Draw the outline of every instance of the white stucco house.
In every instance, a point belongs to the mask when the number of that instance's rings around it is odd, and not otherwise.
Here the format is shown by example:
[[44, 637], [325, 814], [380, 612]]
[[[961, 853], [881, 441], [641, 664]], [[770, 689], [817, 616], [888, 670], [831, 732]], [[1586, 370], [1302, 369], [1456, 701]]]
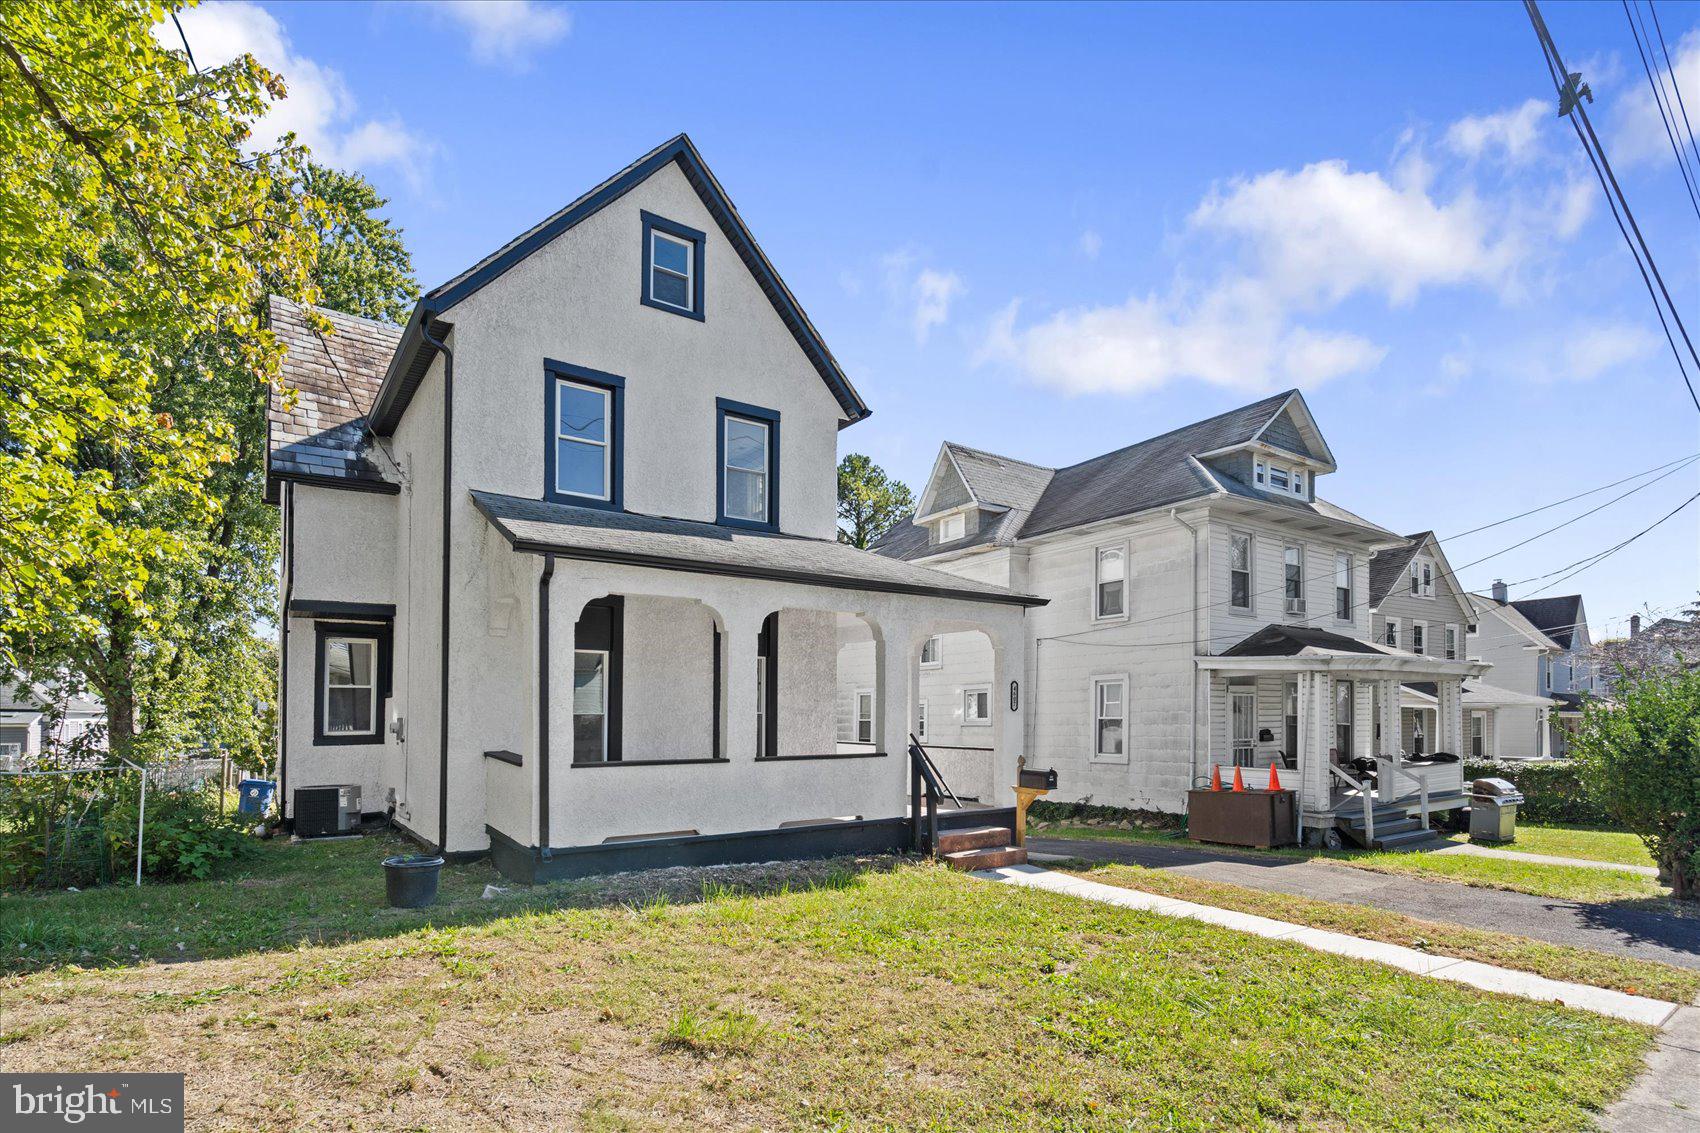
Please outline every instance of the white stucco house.
[[[1460, 765], [1416, 758], [1401, 734], [1409, 687], [1433, 689], [1432, 751], [1456, 752], [1464, 743], [1464, 682], [1479, 677], [1488, 666], [1442, 650], [1376, 641], [1370, 561], [1409, 540], [1321, 498], [1320, 482], [1337, 471], [1335, 459], [1303, 396], [1295, 389], [1064, 468], [1049, 468], [955, 443], [943, 444], [913, 517], [888, 533], [875, 549], [892, 558], [1051, 600], [1027, 613], [1026, 746], [1037, 764], [1059, 770], [1057, 798], [1174, 812], [1185, 809], [1187, 789], [1207, 783], [1213, 767], [1240, 770], [1261, 786], [1272, 763], [1299, 793], [1303, 822], [1314, 835], [1334, 830], [1387, 845], [1416, 832], [1418, 811], [1463, 805]], [[967, 784], [996, 784], [973, 735], [985, 682], [984, 644], [969, 634], [944, 634], [934, 648], [941, 667], [923, 678], [924, 725], [935, 749], [956, 747], [955, 775]], [[1435, 622], [1465, 623], [1455, 600]]]
[[[401, 329], [328, 311], [329, 334], [292, 303], [273, 300], [270, 325], [286, 344], [285, 381], [299, 396], [272, 404], [268, 489], [283, 510], [280, 792], [286, 819], [302, 786], [358, 783], [366, 807], [449, 855], [491, 854], [505, 874], [527, 880], [639, 866], [895, 849], [909, 844], [911, 765], [906, 749], [925, 643], [935, 634], [972, 628], [986, 634], [990, 685], [1018, 684], [1027, 662], [1026, 612], [1044, 603], [1013, 587], [856, 550], [835, 541], [837, 434], [870, 412], [688, 138], [668, 141], [422, 298]], [[1019, 690], [989, 698], [985, 741], [995, 765], [986, 803], [1007, 803], [1025, 731]], [[846, 729], [837, 695], [841, 653], [872, 659]]]

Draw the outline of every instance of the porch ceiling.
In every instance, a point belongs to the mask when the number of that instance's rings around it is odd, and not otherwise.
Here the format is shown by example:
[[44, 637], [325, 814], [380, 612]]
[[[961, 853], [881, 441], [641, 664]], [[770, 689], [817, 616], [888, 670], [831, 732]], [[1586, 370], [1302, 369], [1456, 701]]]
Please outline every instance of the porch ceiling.
[[685, 572], [754, 578], [849, 590], [897, 593], [1020, 606], [1043, 606], [1047, 600], [822, 539], [736, 530], [711, 523], [585, 508], [474, 490], [471, 494], [479, 510], [516, 551]]

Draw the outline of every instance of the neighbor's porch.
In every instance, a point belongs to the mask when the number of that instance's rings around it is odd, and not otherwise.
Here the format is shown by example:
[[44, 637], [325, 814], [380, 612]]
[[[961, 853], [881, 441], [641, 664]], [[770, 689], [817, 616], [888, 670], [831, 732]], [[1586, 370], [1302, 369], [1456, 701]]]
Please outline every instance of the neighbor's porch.
[[[1429, 814], [1464, 804], [1462, 762], [1434, 758], [1437, 753], [1458, 757], [1467, 747], [1463, 681], [1485, 670], [1482, 664], [1393, 652], [1366, 642], [1305, 629], [1297, 639], [1281, 631], [1294, 627], [1270, 627], [1223, 654], [1195, 659], [1204, 675], [1209, 746], [1200, 786], [1218, 770], [1226, 782], [1238, 768], [1248, 787], [1264, 787], [1268, 768], [1275, 766], [1283, 787], [1298, 791], [1302, 833], [1346, 826], [1373, 842], [1378, 815], [1385, 833], [1408, 814], [1426, 829]], [[1406, 684], [1415, 681], [1432, 683], [1435, 693], [1421, 755], [1412, 750], [1401, 709]]]

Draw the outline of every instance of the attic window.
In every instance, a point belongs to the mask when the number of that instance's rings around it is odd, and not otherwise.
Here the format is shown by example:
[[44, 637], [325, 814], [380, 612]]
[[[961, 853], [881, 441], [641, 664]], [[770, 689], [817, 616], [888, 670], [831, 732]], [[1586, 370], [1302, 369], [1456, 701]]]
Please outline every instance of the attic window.
[[957, 513], [946, 517], [939, 522], [938, 529], [939, 542], [943, 543], [963, 538], [965, 534], [965, 514]]
[[1427, 598], [1434, 598], [1434, 563], [1428, 559], [1413, 559], [1409, 568], [1409, 591], [1412, 596]]
[[1301, 469], [1262, 459], [1254, 461], [1254, 484], [1259, 488], [1302, 497], [1306, 495], [1305, 486], [1306, 473]]
[[643, 211], [643, 274], [641, 300], [645, 305], [701, 320], [703, 316], [703, 257], [706, 238], [704, 233]]

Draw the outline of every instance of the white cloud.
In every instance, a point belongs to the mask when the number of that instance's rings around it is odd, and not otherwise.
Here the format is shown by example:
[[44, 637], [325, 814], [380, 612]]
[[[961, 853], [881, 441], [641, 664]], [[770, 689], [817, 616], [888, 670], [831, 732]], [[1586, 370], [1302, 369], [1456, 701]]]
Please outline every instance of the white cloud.
[[1577, 381], [1590, 381], [1623, 366], [1650, 360], [1661, 347], [1660, 339], [1647, 327], [1625, 323], [1608, 323], [1589, 326], [1573, 332], [1564, 339], [1554, 366], [1548, 371], [1551, 375]]
[[1467, 159], [1475, 160], [1497, 153], [1510, 165], [1527, 164], [1539, 151], [1540, 125], [1551, 117], [1550, 102], [1531, 98], [1516, 108], [1480, 116], [1467, 116], [1453, 123], [1446, 132], [1445, 141], [1449, 148]]
[[481, 63], [506, 66], [518, 70], [528, 70], [536, 55], [567, 36], [572, 26], [571, 15], [561, 7], [529, 0], [435, 0], [430, 6], [471, 36], [470, 45], [474, 59]]
[[[232, 0], [183, 9], [178, 16], [189, 44], [202, 67], [221, 65], [246, 53], [282, 77], [288, 94], [255, 123], [250, 148], [273, 148], [282, 136], [293, 132], [320, 163], [336, 167], [369, 170], [388, 167], [400, 173], [417, 192], [424, 184], [424, 166], [434, 147], [410, 131], [397, 117], [385, 120], [359, 119], [358, 105], [339, 72], [296, 53], [283, 26], [266, 10], [246, 0]], [[165, 47], [182, 49], [176, 28], [168, 22], [155, 26], [155, 35]]]
[[[1644, 75], [1632, 67], [1628, 87], [1614, 108], [1615, 127], [1608, 141], [1607, 155], [1620, 167], [1656, 162], [1674, 162], [1670, 141], [1652, 91]], [[1691, 122], [1700, 131], [1694, 92], [1700, 91], [1700, 28], [1683, 35], [1673, 46], [1670, 70], [1665, 69], [1662, 49], [1655, 57], [1655, 78], [1662, 82], [1666, 98], [1671, 100], [1670, 85], [1673, 73], [1687, 103]], [[1686, 142], [1686, 130], [1678, 135], [1678, 142]], [[1677, 108], [1677, 126], [1681, 126], [1680, 108]]]
[[965, 287], [961, 278], [955, 272], [942, 272], [928, 268], [918, 273], [912, 286], [914, 305], [912, 323], [917, 343], [924, 344], [932, 327], [942, 325], [949, 320], [951, 303], [965, 292]]
[[1082, 254], [1089, 260], [1096, 260], [1101, 252], [1103, 240], [1100, 234], [1095, 230], [1087, 229], [1079, 236], [1079, 248]]

